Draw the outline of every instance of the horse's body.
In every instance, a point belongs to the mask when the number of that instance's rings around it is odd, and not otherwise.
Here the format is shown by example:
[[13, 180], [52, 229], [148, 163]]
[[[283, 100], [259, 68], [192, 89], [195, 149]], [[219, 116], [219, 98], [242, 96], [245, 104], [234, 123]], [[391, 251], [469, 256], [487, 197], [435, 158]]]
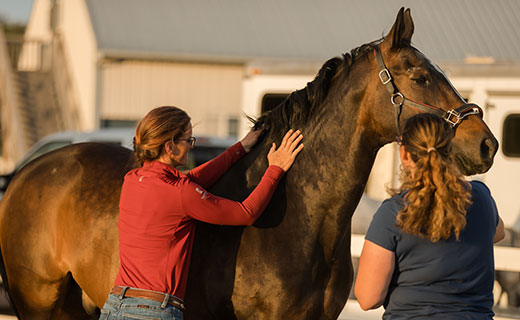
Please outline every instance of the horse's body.
[[[186, 299], [186, 319], [336, 319], [345, 304], [352, 282], [352, 266], [350, 256], [350, 218], [362, 194], [378, 149], [395, 138], [397, 131], [389, 94], [380, 83], [373, 43], [358, 48], [350, 55], [329, 60], [322, 68], [314, 81], [305, 88], [292, 94], [282, 105], [261, 117], [256, 125], [264, 127], [265, 135], [253, 150], [230, 169], [212, 189], [213, 193], [237, 200], [243, 200], [259, 181], [267, 165], [265, 157], [272, 142], [279, 141], [289, 127], [303, 130], [305, 147], [279, 186], [271, 202], [254, 227], [228, 227], [198, 223]], [[0, 243], [11, 296], [21, 319], [74, 319], [87, 318], [93, 306], [102, 306], [114, 281], [119, 264], [117, 245], [117, 205], [123, 176], [134, 164], [130, 152], [123, 149], [93, 144], [80, 144], [51, 153], [28, 165], [13, 181], [0, 205]], [[402, 93], [416, 100], [448, 110], [465, 103], [443, 75], [419, 52], [410, 46], [413, 24], [409, 11], [401, 10], [390, 33], [380, 44], [384, 59]], [[454, 157], [465, 173], [483, 172], [490, 168], [497, 142], [479, 116], [473, 114], [459, 125], [454, 142]], [[402, 121], [416, 112], [405, 107], [401, 116]]]

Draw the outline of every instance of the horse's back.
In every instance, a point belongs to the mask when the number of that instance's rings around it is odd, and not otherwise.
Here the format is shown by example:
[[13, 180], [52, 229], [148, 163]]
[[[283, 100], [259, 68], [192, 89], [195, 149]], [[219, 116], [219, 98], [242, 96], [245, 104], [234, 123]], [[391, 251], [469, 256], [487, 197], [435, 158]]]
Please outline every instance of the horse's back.
[[[15, 305], [28, 308], [43, 309], [54, 308], [58, 300], [63, 299], [61, 292], [71, 276], [95, 304], [99, 305], [106, 296], [116, 271], [113, 267], [117, 258], [117, 208], [121, 186], [125, 173], [135, 165], [131, 151], [125, 148], [96, 143], [84, 143], [65, 147], [47, 154], [29, 163], [14, 177], [0, 204], [0, 242], [6, 271]], [[46, 295], [27, 295], [34, 288]], [[72, 291], [69, 287], [64, 291]]]
[[[86, 211], [95, 212], [96, 207], [102, 205], [106, 202], [117, 209], [117, 202], [110, 201], [114, 196], [118, 196], [124, 176], [128, 170], [135, 166], [135, 162], [130, 150], [121, 147], [98, 143], [81, 143], [72, 145], [53, 151], [38, 158], [29, 163], [16, 174], [9, 186], [2, 200], [2, 215], [0, 219], [7, 215], [13, 214], [13, 210], [19, 209], [32, 210], [28, 212], [17, 212], [17, 216], [23, 215], [27, 218], [36, 219], [46, 210], [50, 208], [56, 209], [73, 200], [85, 205], [81, 210], [69, 211], [70, 215], [80, 215]], [[105, 199], [108, 195], [111, 199]]]

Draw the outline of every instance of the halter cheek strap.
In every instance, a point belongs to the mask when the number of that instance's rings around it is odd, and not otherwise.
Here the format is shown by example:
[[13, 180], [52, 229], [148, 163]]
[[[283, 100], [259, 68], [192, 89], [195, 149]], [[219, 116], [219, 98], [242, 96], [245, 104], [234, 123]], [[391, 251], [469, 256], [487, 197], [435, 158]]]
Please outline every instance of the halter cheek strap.
[[379, 45], [375, 46], [376, 58], [378, 64], [380, 81], [391, 95], [391, 102], [394, 107], [395, 113], [396, 125], [398, 136], [400, 136], [400, 118], [403, 105], [419, 112], [432, 113], [441, 117], [446, 121], [454, 128], [458, 126], [462, 120], [471, 115], [479, 115], [482, 119], [483, 111], [477, 104], [465, 104], [453, 109], [446, 111], [438, 107], [426, 104], [406, 98], [397, 88], [389, 71], [385, 66]]

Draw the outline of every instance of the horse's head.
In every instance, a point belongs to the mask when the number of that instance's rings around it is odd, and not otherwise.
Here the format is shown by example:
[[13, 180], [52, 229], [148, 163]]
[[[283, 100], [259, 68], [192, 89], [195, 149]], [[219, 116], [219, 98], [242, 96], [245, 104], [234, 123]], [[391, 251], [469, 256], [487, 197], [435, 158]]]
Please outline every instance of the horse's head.
[[440, 68], [427, 59], [421, 52], [411, 46], [411, 38], [414, 31], [414, 25], [409, 9], [401, 8], [393, 27], [381, 43], [373, 45], [374, 50], [368, 54], [366, 62], [371, 64], [370, 75], [364, 75], [368, 77], [370, 92], [377, 92], [365, 99], [365, 118], [375, 125], [386, 143], [395, 139], [407, 118], [419, 112], [427, 112], [439, 114], [452, 124], [456, 131], [452, 158], [456, 161], [464, 175], [469, 175], [486, 172], [491, 166], [498, 146], [498, 142], [482, 119], [482, 110], [474, 104], [467, 104], [450, 82]]

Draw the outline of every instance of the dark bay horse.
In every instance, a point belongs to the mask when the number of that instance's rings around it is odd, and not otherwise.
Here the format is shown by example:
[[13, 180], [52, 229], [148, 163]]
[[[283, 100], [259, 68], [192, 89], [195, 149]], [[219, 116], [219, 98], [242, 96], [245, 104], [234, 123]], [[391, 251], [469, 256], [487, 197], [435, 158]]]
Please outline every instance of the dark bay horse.
[[[467, 105], [440, 70], [410, 44], [414, 28], [410, 11], [401, 9], [391, 30], [384, 39], [364, 45], [325, 63], [314, 80], [301, 90], [294, 92], [278, 107], [260, 117], [255, 124], [264, 128], [264, 137], [251, 152], [236, 164], [210, 191], [237, 200], [243, 200], [259, 181], [267, 165], [266, 155], [272, 141], [279, 141], [288, 128], [302, 129], [305, 139], [305, 148], [278, 188], [269, 206], [254, 227], [232, 227], [198, 224], [188, 284], [185, 319], [336, 319], [344, 306], [352, 283], [352, 265], [350, 255], [351, 216], [362, 194], [378, 149], [396, 138], [399, 125], [416, 112], [432, 112], [444, 114], [457, 125], [453, 158], [465, 174], [481, 173], [490, 169], [498, 143], [482, 119], [480, 108]], [[96, 144], [80, 144], [67, 147], [46, 155], [28, 165], [15, 177], [0, 204], [0, 246], [4, 264], [3, 273], [13, 302], [21, 319], [88, 319], [103, 304], [114, 281], [118, 267], [117, 230], [118, 202], [123, 175], [135, 165], [131, 152], [120, 148]]]

